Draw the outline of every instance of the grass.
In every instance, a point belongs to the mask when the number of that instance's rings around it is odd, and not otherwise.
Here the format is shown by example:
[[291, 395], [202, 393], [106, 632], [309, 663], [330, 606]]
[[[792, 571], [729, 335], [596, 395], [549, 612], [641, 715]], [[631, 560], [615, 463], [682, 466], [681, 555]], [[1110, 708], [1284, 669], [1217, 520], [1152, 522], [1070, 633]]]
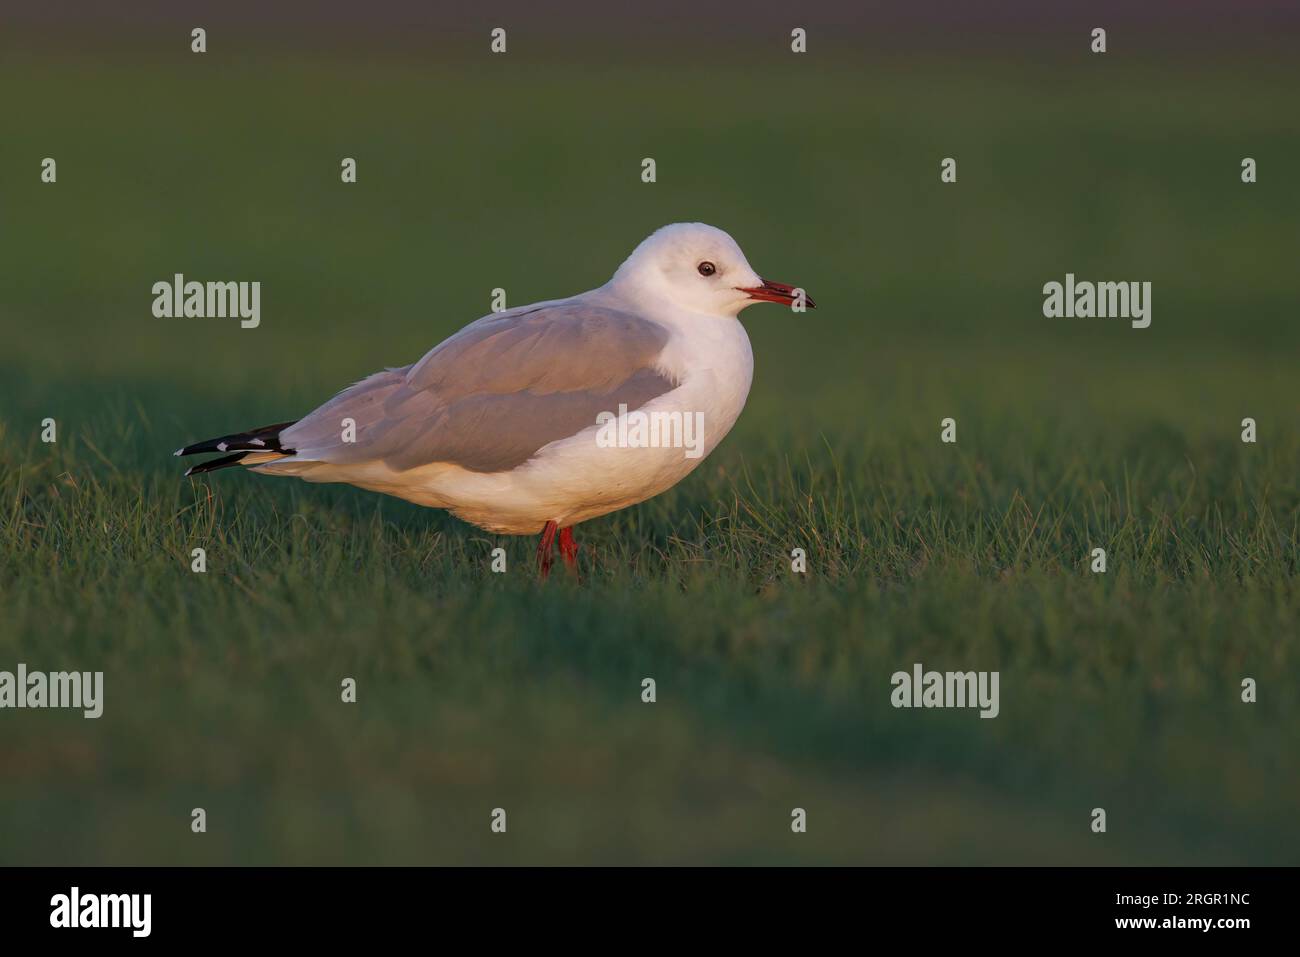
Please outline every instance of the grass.
[[[1103, 74], [1017, 62], [831, 62], [818, 71], [660, 68], [635, 59], [603, 74], [521, 58], [502, 65], [261, 58], [188, 63], [9, 57], [0, 80], [36, 91], [6, 133], [0, 403], [0, 666], [105, 671], [105, 716], [94, 722], [66, 712], [0, 712], [0, 861], [7, 863], [851, 862], [870, 863], [1296, 863], [1300, 513], [1293, 232], [1300, 195], [1280, 167], [1300, 144], [1291, 113], [1296, 73], [1279, 65], [1119, 65]], [[492, 537], [440, 514], [354, 490], [227, 473], [186, 481], [170, 451], [186, 440], [301, 413], [362, 373], [412, 359], [486, 307], [496, 285], [516, 304], [598, 284], [646, 231], [681, 218], [730, 228], [760, 270], [806, 286], [823, 307], [802, 319], [762, 306], [746, 314], [757, 362], [754, 393], [734, 433], [687, 481], [647, 504], [579, 527], [585, 581], [533, 578], [530, 541]], [[263, 326], [152, 319], [150, 284], [174, 274], [263, 281]], [[1041, 317], [1041, 285], [1064, 275], [1154, 282], [1153, 327]], [[1001, 716], [891, 708], [889, 675], [918, 661], [937, 669], [1001, 671]], [[698, 110], [701, 87], [717, 102], [764, 102], [752, 118]], [[1261, 183], [1245, 188], [1235, 174], [1244, 151], [1261, 157]], [[42, 187], [35, 172], [43, 155], [59, 158], [59, 184]], [[959, 157], [959, 185], [939, 186], [938, 158]], [[340, 156], [358, 155], [359, 184], [337, 183]], [[660, 182], [638, 182], [643, 155], [657, 156]], [[597, 113], [601, 135], [558, 135]], [[508, 810], [508, 836], [488, 832], [491, 808]], [[510, 572], [490, 574], [489, 552], [505, 546]], [[340, 704], [340, 680], [358, 679], [358, 704]], [[794, 806], [809, 810], [808, 834], [789, 833]], [[207, 809], [209, 833], [191, 835], [189, 811]], [[1258, 419], [1259, 443], [1240, 442], [1242, 417]], [[807, 549], [809, 574], [790, 574], [793, 547]], [[958, 419], [958, 443], [939, 443], [943, 417]], [[1093, 547], [1108, 550], [1107, 574], [1088, 572]], [[1259, 681], [1258, 704], [1239, 701], [1244, 676]], [[59, 421], [58, 443], [39, 442], [43, 417]], [[1096, 806], [1109, 812], [1104, 837], [1087, 828]], [[207, 574], [189, 571], [194, 546], [208, 551]], [[657, 704], [640, 701], [645, 676], [657, 679]]]

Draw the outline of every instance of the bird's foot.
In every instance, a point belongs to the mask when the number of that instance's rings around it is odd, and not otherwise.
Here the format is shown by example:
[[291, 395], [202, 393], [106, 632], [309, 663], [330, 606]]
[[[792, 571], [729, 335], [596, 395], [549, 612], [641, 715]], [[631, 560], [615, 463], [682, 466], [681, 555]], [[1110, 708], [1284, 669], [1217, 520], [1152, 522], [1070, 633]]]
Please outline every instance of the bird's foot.
[[559, 534], [559, 547], [566, 566], [576, 574], [578, 570], [577, 558], [579, 547], [573, 538], [572, 527], [564, 527]]
[[543, 528], [537, 549], [537, 556], [539, 576], [542, 580], [547, 579], [552, 565], [552, 546], [558, 526], [555, 521], [548, 521]]

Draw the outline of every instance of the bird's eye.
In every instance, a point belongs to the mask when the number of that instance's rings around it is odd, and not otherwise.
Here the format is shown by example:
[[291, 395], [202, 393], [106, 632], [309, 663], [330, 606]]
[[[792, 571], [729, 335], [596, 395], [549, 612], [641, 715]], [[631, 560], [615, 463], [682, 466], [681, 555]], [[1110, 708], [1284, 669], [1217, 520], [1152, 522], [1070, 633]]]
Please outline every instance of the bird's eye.
[[716, 271], [716, 266], [711, 262], [707, 261], [703, 261], [697, 265], [698, 272], [704, 277], [712, 276]]

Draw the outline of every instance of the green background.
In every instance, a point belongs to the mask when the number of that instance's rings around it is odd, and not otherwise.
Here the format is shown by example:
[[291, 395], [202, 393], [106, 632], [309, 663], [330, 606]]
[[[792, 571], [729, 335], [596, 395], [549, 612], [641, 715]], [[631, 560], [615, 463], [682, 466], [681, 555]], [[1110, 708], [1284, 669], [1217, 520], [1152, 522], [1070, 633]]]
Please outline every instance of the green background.
[[[628, 25], [604, 47], [513, 32], [507, 56], [489, 56], [485, 32], [442, 38], [435, 50], [258, 45], [212, 29], [206, 56], [188, 53], [188, 30], [6, 52], [0, 71], [6, 103], [0, 158], [0, 668], [104, 670], [106, 712], [0, 711], [0, 863], [1297, 863], [1300, 689], [1297, 679], [1297, 240], [1300, 71], [1283, 57], [1138, 51], [1133, 37], [1096, 57], [1075, 25], [1042, 43], [865, 52], [813, 38], [809, 55], [789, 54], [786, 26], [716, 46], [639, 44]], [[821, 307], [803, 316], [762, 305], [745, 312], [757, 368], [748, 406], [730, 437], [690, 478], [650, 503], [578, 527], [585, 580], [534, 580], [530, 540], [492, 537], [439, 513], [355, 490], [228, 472], [187, 480], [171, 451], [187, 441], [299, 415], [374, 369], [407, 363], [487, 308], [498, 285], [515, 305], [598, 286], [652, 228], [687, 219], [730, 230], [761, 274], [806, 287]], [[890, 674], [925, 667], [1001, 671], [1001, 716], [890, 708]], [[178, 272], [195, 279], [262, 281], [262, 322], [153, 318], [151, 285]], [[1077, 278], [1153, 282], [1153, 323], [1042, 317], [1042, 284]], [[1108, 549], [1108, 574], [1088, 573], [1091, 548]], [[487, 572], [496, 545], [509, 551], [509, 574]], [[358, 184], [339, 182], [341, 157], [358, 159]], [[791, 548], [808, 550], [808, 575], [789, 573]], [[1241, 157], [1259, 160], [1259, 183], [1241, 184]], [[939, 420], [957, 419], [958, 444], [939, 443]], [[790, 833], [791, 808], [808, 809], [808, 834]], [[939, 161], [957, 158], [958, 183], [940, 184]], [[492, 808], [508, 810], [508, 834], [489, 833]], [[358, 704], [339, 703], [345, 676], [359, 680]], [[194, 546], [208, 549], [208, 574], [188, 570]], [[208, 834], [190, 833], [192, 807], [207, 809]], [[1258, 420], [1259, 443], [1240, 442], [1242, 417]], [[58, 160], [58, 184], [38, 180], [43, 157]], [[38, 441], [44, 417], [58, 420], [58, 444]], [[1107, 808], [1108, 833], [1090, 833], [1092, 808]], [[1258, 704], [1239, 701], [1245, 676], [1259, 681]], [[640, 702], [641, 678], [657, 679], [658, 703]], [[645, 156], [657, 159], [658, 183], [639, 181]]]

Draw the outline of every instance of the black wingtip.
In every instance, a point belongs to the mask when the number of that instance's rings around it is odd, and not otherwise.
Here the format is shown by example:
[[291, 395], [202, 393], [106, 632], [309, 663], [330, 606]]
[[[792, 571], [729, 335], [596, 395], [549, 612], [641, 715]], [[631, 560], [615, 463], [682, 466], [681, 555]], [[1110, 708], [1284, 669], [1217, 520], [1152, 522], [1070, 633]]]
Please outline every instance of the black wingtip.
[[289, 421], [261, 427], [243, 432], [218, 437], [183, 447], [175, 452], [176, 457], [213, 452], [258, 451], [291, 452], [292, 450], [283, 448], [279, 440], [280, 432], [296, 423]]
[[236, 465], [250, 453], [246, 451], [241, 451], [190, 467], [185, 473], [186, 477], [201, 474]]

